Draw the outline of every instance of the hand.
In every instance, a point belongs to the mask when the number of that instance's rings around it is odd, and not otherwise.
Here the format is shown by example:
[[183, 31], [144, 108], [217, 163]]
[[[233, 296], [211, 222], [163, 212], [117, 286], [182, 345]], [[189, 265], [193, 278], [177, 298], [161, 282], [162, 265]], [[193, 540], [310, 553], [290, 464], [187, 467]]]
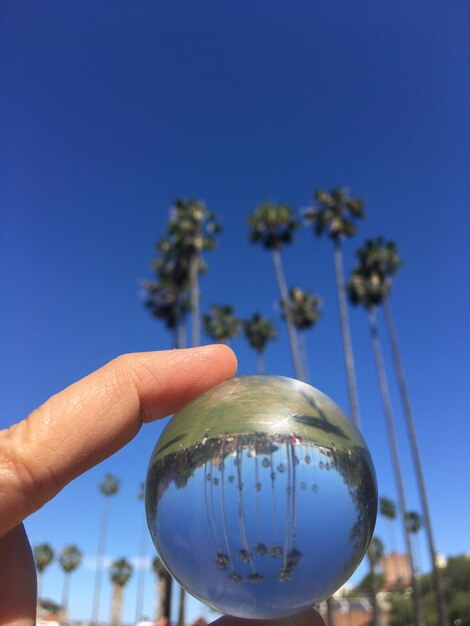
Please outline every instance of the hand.
[[[191, 349], [134, 354], [119, 357], [51, 398], [23, 421], [0, 433], [0, 624], [23, 626], [35, 624], [36, 611], [36, 577], [34, 559], [22, 522], [29, 515], [44, 505], [72, 480], [116, 452], [136, 435], [143, 423], [159, 419], [178, 410], [205, 391], [233, 375], [236, 368], [236, 359], [231, 350], [224, 346], [218, 345]], [[289, 620], [276, 620], [275, 625], [315, 626], [323, 622], [313, 611]], [[229, 617], [224, 617], [213, 623], [222, 626], [242, 626], [247, 621]], [[261, 621], [262, 626], [272, 626], [275, 622]], [[258, 624], [250, 621], [250, 626]]]

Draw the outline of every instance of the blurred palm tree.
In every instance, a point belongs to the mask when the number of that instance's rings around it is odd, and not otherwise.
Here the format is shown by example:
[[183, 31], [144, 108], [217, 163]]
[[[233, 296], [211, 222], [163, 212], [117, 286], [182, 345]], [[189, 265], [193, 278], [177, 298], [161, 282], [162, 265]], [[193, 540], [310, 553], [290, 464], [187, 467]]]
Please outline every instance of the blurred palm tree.
[[158, 556], [155, 556], [152, 562], [152, 568], [157, 578], [157, 605], [155, 618], [155, 622], [157, 623], [165, 618], [170, 620], [171, 608], [171, 584], [172, 580], [171, 576], [164, 566], [162, 562]]
[[289, 299], [286, 307], [284, 304], [283, 315], [284, 319], [289, 316], [298, 332], [299, 342], [303, 364], [304, 376], [306, 381], [310, 380], [308, 360], [305, 337], [305, 331], [313, 327], [321, 317], [321, 310], [322, 300], [312, 292], [303, 290], [297, 287], [289, 289]]
[[392, 522], [396, 520], [397, 514], [396, 505], [394, 501], [390, 499], [382, 496], [379, 500], [379, 511], [380, 515], [389, 521], [390, 533], [391, 537], [390, 538], [391, 550], [396, 551], [396, 542], [395, 535], [393, 527]]
[[91, 620], [92, 624], [98, 624], [101, 596], [101, 591], [103, 567], [105, 548], [110, 499], [119, 492], [120, 486], [120, 481], [114, 475], [107, 473], [104, 480], [99, 486], [99, 490], [104, 497], [104, 503], [98, 541], [97, 560], [94, 594], [92, 619]]
[[[381, 275], [359, 262], [351, 274], [351, 279], [347, 286], [350, 301], [354, 305], [363, 305], [368, 314], [370, 332], [380, 391], [386, 423], [399, 504], [399, 508], [411, 571], [411, 582], [414, 594], [415, 626], [424, 626], [420, 591], [416, 577], [410, 537], [406, 520], [406, 505], [402, 474], [390, 397], [387, 378], [385, 371], [382, 349], [378, 333], [377, 314], [377, 308], [388, 295], [390, 287], [389, 281], [383, 279]], [[364, 249], [357, 251], [357, 256], [359, 260], [363, 257]]]
[[111, 626], [119, 626], [121, 623], [121, 617], [124, 593], [124, 587], [128, 582], [132, 575], [133, 569], [129, 561], [125, 558], [114, 560], [110, 567], [110, 577], [113, 587], [111, 610]]
[[265, 369], [264, 362], [264, 352], [269, 341], [274, 340], [277, 336], [277, 329], [271, 320], [264, 318], [258, 313], [254, 313], [252, 317], [243, 322], [243, 329], [244, 335], [248, 342], [251, 348], [255, 350], [257, 358], [257, 369], [258, 373], [264, 373]]
[[53, 561], [55, 557], [54, 551], [49, 543], [42, 543], [37, 545], [33, 547], [33, 552], [37, 573], [37, 577], [38, 599], [42, 593], [43, 576], [46, 569]]
[[[271, 251], [279, 290], [282, 302], [286, 307], [289, 300], [288, 290], [282, 263], [281, 251], [284, 246], [292, 243], [295, 230], [299, 227], [298, 221], [294, 218], [292, 210], [288, 205], [265, 202], [258, 206], [248, 218], [248, 223], [251, 229], [250, 241], [254, 243], [261, 243], [266, 249]], [[295, 375], [299, 380], [303, 380], [304, 376], [296, 329], [290, 316], [286, 316], [286, 320]]]
[[236, 336], [239, 332], [241, 321], [234, 314], [234, 309], [229, 305], [212, 305], [210, 309], [210, 313], [203, 315], [204, 331], [211, 339], [218, 343], [227, 343]]
[[367, 553], [370, 568], [371, 584], [371, 597], [373, 609], [373, 626], [381, 626], [383, 623], [383, 618], [377, 596], [379, 589], [377, 577], [377, 568], [384, 554], [384, 545], [380, 538], [374, 536], [371, 541]]
[[358, 254], [359, 262], [365, 274], [377, 276], [387, 287], [382, 301], [387, 329], [391, 345], [393, 360], [398, 381], [401, 401], [405, 418], [408, 436], [410, 442], [412, 455], [417, 481], [423, 515], [423, 524], [425, 529], [433, 574], [433, 579], [440, 626], [449, 626], [449, 621], [440, 569], [437, 563], [437, 557], [426, 488], [419, 449], [417, 436], [406, 383], [405, 376], [398, 344], [398, 339], [392, 314], [389, 297], [391, 290], [392, 279], [403, 263], [396, 245], [393, 241], [386, 241], [382, 236], [372, 240], [368, 240]]
[[344, 286], [344, 277], [342, 247], [342, 241], [356, 234], [356, 221], [364, 217], [364, 202], [359, 197], [351, 197], [346, 188], [334, 188], [329, 192], [322, 190], [317, 190], [314, 195], [316, 205], [305, 210], [305, 219], [307, 223], [313, 223], [315, 235], [320, 236], [326, 233], [333, 242], [337, 292], [341, 329], [351, 415], [356, 426], [360, 427], [360, 417], [357, 393], [357, 386], [351, 338]]
[[144, 282], [144, 288], [146, 292], [145, 306], [149, 309], [154, 317], [163, 321], [168, 331], [172, 332], [173, 338], [173, 344], [175, 348], [184, 346], [185, 342], [185, 324], [186, 316], [190, 309], [189, 299], [186, 291], [176, 285], [171, 283], [169, 277], [159, 274], [156, 280]]
[[75, 545], [71, 545], [64, 548], [61, 552], [59, 558], [59, 564], [64, 573], [64, 581], [62, 597], [62, 604], [67, 616], [68, 610], [68, 604], [70, 584], [70, 579], [71, 573], [79, 567], [83, 558], [83, 554], [79, 548]]
[[189, 284], [190, 299], [192, 339], [191, 343], [194, 347], [200, 344], [200, 319], [199, 304], [200, 300], [199, 287], [199, 274], [207, 269], [201, 256], [203, 252], [214, 248], [216, 244], [215, 236], [222, 231], [214, 212], [208, 210], [204, 202], [200, 200], [191, 200], [177, 199], [171, 211], [168, 227], [168, 236], [158, 242], [158, 248], [163, 255], [160, 268], [172, 275], [172, 282], [175, 283], [175, 269], [177, 269], [178, 282], [182, 285]]
[[421, 563], [419, 545], [418, 539], [417, 535], [422, 528], [423, 524], [422, 522], [422, 518], [417, 512], [413, 511], [408, 511], [406, 514], [406, 519], [409, 533], [414, 540], [413, 542], [414, 558], [415, 563], [417, 572], [419, 574], [421, 570]]

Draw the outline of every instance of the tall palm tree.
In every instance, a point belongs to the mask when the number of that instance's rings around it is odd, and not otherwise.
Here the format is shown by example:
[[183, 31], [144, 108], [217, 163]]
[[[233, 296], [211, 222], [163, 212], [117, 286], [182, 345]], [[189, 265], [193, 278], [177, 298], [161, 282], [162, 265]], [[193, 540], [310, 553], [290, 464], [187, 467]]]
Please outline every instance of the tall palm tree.
[[66, 616], [68, 612], [68, 603], [70, 584], [70, 579], [71, 573], [79, 567], [83, 558], [83, 554], [79, 548], [75, 545], [71, 545], [64, 548], [61, 552], [59, 558], [59, 564], [64, 573], [64, 581], [62, 597], [62, 603]]
[[[386, 424], [398, 497], [399, 507], [403, 530], [411, 571], [411, 582], [414, 594], [415, 626], [424, 626], [420, 592], [416, 576], [409, 532], [406, 520], [406, 503], [396, 435], [391, 403], [380, 340], [378, 332], [377, 315], [377, 308], [388, 295], [389, 283], [383, 280], [377, 273], [368, 271], [359, 264], [351, 274], [351, 280], [347, 287], [350, 300], [353, 305], [362, 305], [367, 310], [372, 344]], [[356, 255], [361, 259], [361, 251]]]
[[313, 327], [321, 317], [321, 308], [322, 302], [320, 298], [311, 291], [304, 291], [298, 287], [294, 287], [289, 290], [289, 299], [287, 305], [287, 310], [283, 309], [283, 315], [285, 319], [289, 315], [298, 332], [299, 342], [301, 347], [301, 351], [305, 380], [308, 382], [310, 378], [305, 338], [305, 331]]
[[156, 623], [165, 618], [170, 620], [171, 606], [171, 584], [172, 580], [171, 576], [164, 566], [158, 555], [152, 562], [152, 568], [157, 578], [157, 595], [158, 599], [157, 604], [155, 620]]
[[[396, 505], [394, 501], [390, 499], [382, 496], [379, 500], [379, 513], [386, 519], [390, 522], [390, 530], [393, 531], [392, 522], [395, 521], [397, 516]], [[391, 532], [391, 538], [392, 536], [391, 545], [391, 549], [395, 551], [396, 545], [395, 536], [394, 532]]]
[[110, 577], [113, 587], [111, 610], [111, 626], [119, 626], [121, 623], [121, 617], [124, 593], [124, 588], [131, 577], [133, 570], [132, 566], [128, 560], [124, 558], [119, 558], [121, 559], [114, 560], [110, 567]]
[[277, 336], [277, 329], [271, 320], [264, 318], [258, 313], [254, 313], [252, 317], [243, 322], [243, 329], [244, 335], [248, 342], [251, 348], [255, 350], [257, 358], [257, 367], [258, 373], [264, 373], [265, 369], [264, 362], [264, 352], [269, 341], [274, 340]]
[[234, 309], [229, 305], [212, 305], [210, 309], [210, 313], [203, 315], [204, 332], [214, 341], [220, 343], [227, 343], [236, 336], [239, 332], [241, 321], [234, 314]]
[[371, 595], [373, 610], [373, 626], [381, 626], [383, 622], [381, 611], [377, 596], [379, 589], [377, 578], [377, 568], [384, 554], [384, 544], [379, 538], [374, 536], [372, 539], [367, 552], [370, 567], [371, 585]]
[[[423, 515], [423, 520], [432, 567], [434, 586], [440, 626], [449, 626], [448, 614], [440, 569], [437, 562], [437, 554], [432, 527], [426, 487], [425, 483], [414, 420], [409, 399], [404, 370], [399, 349], [398, 339], [392, 314], [389, 298], [385, 296], [383, 303], [386, 325], [390, 341], [393, 361], [398, 381], [400, 394], [415, 471], [417, 477], [418, 487]], [[365, 272], [378, 274], [381, 280], [388, 284], [387, 296], [390, 292], [392, 279], [402, 264], [399, 252], [394, 242], [385, 240], [380, 237], [373, 240], [367, 241], [361, 251], [360, 262]]]
[[215, 236], [222, 231], [214, 212], [208, 210], [204, 202], [200, 200], [190, 200], [178, 199], [172, 208], [168, 228], [168, 237], [159, 243], [159, 250], [165, 254], [167, 264], [176, 264], [184, 269], [189, 279], [190, 299], [192, 316], [191, 320], [192, 338], [192, 345], [196, 346], [200, 344], [199, 281], [199, 273], [206, 268], [202, 256], [203, 252], [214, 248], [216, 244]]
[[322, 190], [317, 190], [314, 195], [316, 205], [305, 210], [305, 218], [308, 223], [313, 223], [315, 234], [320, 236], [326, 233], [333, 242], [337, 293], [344, 355], [350, 408], [352, 419], [356, 426], [360, 427], [360, 417], [357, 393], [357, 386], [351, 338], [344, 286], [344, 277], [342, 247], [343, 240], [354, 235], [356, 231], [356, 221], [364, 217], [364, 204], [361, 198], [350, 196], [346, 188], [334, 188], [329, 192]]
[[120, 486], [120, 481], [114, 475], [107, 473], [104, 480], [99, 486], [99, 490], [104, 497], [104, 503], [98, 541], [97, 560], [94, 594], [92, 619], [91, 620], [92, 624], [98, 624], [101, 596], [101, 591], [103, 567], [105, 548], [110, 499], [119, 492]]
[[[292, 242], [295, 230], [299, 227], [299, 223], [294, 217], [292, 209], [288, 205], [265, 202], [258, 206], [248, 218], [248, 223], [251, 229], [250, 240], [254, 243], [261, 243], [266, 249], [271, 251], [281, 300], [286, 306], [289, 300], [288, 290], [282, 263], [281, 249]], [[298, 379], [302, 380], [304, 376], [296, 329], [291, 318], [287, 315], [286, 320], [295, 375]]]
[[33, 550], [34, 558], [36, 566], [37, 573], [37, 577], [38, 597], [40, 597], [42, 592], [42, 587], [44, 571], [53, 561], [55, 556], [53, 548], [51, 547], [49, 543], [42, 543], [34, 546]]

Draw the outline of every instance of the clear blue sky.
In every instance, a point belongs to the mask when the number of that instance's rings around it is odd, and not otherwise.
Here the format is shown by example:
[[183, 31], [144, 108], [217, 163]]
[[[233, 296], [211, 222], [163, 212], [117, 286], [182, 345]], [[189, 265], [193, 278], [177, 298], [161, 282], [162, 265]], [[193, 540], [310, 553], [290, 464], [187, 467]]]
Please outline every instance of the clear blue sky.
[[[449, 556], [469, 550], [469, 408], [468, 348], [469, 268], [470, 6], [466, 0], [417, 2], [413, 0], [363, 2], [298, 0], [129, 2], [3, 0], [0, 10], [1, 126], [1, 333], [0, 424], [8, 427], [49, 396], [120, 353], [169, 347], [171, 339], [141, 306], [140, 279], [149, 276], [155, 240], [163, 234], [170, 204], [179, 196], [202, 197], [219, 215], [224, 228], [218, 249], [206, 256], [211, 272], [201, 280], [203, 310], [213, 303], [232, 303], [241, 317], [256, 311], [278, 318], [276, 285], [269, 255], [248, 243], [246, 217], [261, 200], [289, 202], [295, 209], [310, 204], [314, 188], [347, 185], [367, 202], [367, 217], [356, 238], [345, 245], [345, 265], [351, 268], [355, 250], [366, 238], [382, 234], [396, 241], [406, 262], [394, 285], [393, 304], [421, 447], [438, 548]], [[130, 446], [69, 486], [55, 501], [26, 521], [32, 544], [48, 540], [57, 548], [76, 542], [90, 558], [95, 554], [102, 499], [96, 487], [107, 471], [122, 478], [122, 491], [112, 502], [107, 554], [111, 557], [138, 555], [142, 513], [135, 497], [161, 424], [147, 426]], [[313, 383], [348, 409], [335, 295], [331, 244], [304, 230], [284, 256], [288, 282], [317, 291], [324, 299], [324, 318], [307, 338]], [[396, 499], [386, 435], [364, 312], [350, 312], [364, 434], [375, 460], [381, 494]], [[394, 378], [389, 380], [404, 466], [408, 508], [420, 509]], [[72, 617], [90, 618], [93, 572], [89, 561], [72, 577]], [[268, 373], [293, 374], [285, 331], [266, 354]], [[46, 571], [43, 594], [60, 600], [62, 577], [56, 564]], [[241, 374], [255, 371], [255, 359], [241, 339], [232, 344], [239, 357]], [[124, 619], [134, 619], [135, 577], [127, 592]], [[154, 582], [148, 573], [145, 612], [153, 614]], [[101, 615], [108, 617], [110, 584], [106, 583]], [[421, 563], [427, 568], [425, 542], [421, 542]], [[376, 532], [387, 540], [387, 530], [380, 521]]]

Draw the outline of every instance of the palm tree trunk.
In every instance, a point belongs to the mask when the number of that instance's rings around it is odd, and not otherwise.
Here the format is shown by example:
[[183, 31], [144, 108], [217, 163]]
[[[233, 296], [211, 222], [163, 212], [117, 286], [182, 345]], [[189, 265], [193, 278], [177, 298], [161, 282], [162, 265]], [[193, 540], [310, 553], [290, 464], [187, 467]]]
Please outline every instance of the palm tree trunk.
[[179, 607], [178, 618], [178, 626], [184, 626], [185, 624], [185, 591], [182, 586], [180, 589]]
[[335, 622], [335, 620], [334, 601], [332, 597], [330, 597], [326, 599], [327, 611], [327, 616], [328, 626], [334, 626]]
[[119, 626], [120, 622], [122, 607], [123, 598], [123, 594], [124, 586], [115, 584], [113, 587], [112, 603], [111, 610], [111, 626]]
[[165, 617], [165, 612], [167, 589], [167, 579], [166, 575], [158, 576], [156, 593], [157, 591], [157, 598], [155, 620], [157, 623]]
[[167, 618], [170, 623], [171, 619], [171, 610], [172, 600], [173, 580], [170, 574], [166, 573], [165, 575], [166, 579], [165, 588], [164, 605], [163, 609], [165, 614], [162, 616]]
[[373, 626], [382, 626], [382, 616], [377, 596], [378, 592], [378, 586], [377, 577], [375, 569], [375, 566], [369, 558], [371, 581], [371, 602], [373, 609]]
[[385, 417], [386, 421], [397, 490], [398, 494], [399, 508], [403, 526], [403, 531], [406, 543], [408, 557], [410, 562], [411, 580], [413, 591], [415, 626], [424, 626], [419, 586], [416, 578], [411, 543], [406, 520], [406, 504], [395, 430], [388, 387], [380, 342], [378, 332], [376, 308], [371, 306], [368, 311], [370, 330], [373, 349]]
[[66, 617], [68, 617], [68, 602], [70, 582], [70, 572], [64, 572], [64, 580], [62, 596], [62, 605], [64, 610], [65, 616]]
[[278, 286], [282, 301], [285, 306], [286, 318], [289, 340], [292, 356], [295, 375], [297, 379], [304, 380], [304, 375], [299, 347], [297, 332], [294, 325], [287, 312], [287, 306], [289, 302], [289, 296], [285, 277], [283, 269], [281, 255], [279, 250], [273, 248], [272, 252], [274, 265]]
[[195, 253], [190, 262], [190, 284], [191, 314], [191, 332], [192, 336], [191, 339], [193, 348], [200, 345], [200, 318], [199, 303], [200, 299], [199, 288], [199, 256]]
[[186, 343], [186, 320], [184, 315], [181, 315], [176, 325], [175, 334], [175, 348], [183, 348]]
[[91, 622], [92, 626], [98, 624], [100, 607], [103, 566], [106, 537], [107, 525], [109, 510], [109, 506], [110, 496], [104, 496], [104, 503], [101, 524], [98, 541], [97, 560], [95, 579], [93, 609]]
[[360, 417], [357, 393], [357, 386], [349, 322], [344, 287], [344, 275], [341, 243], [339, 239], [334, 239], [334, 255], [337, 293], [344, 355], [350, 408], [352, 420], [356, 427], [360, 428]]
[[43, 573], [38, 571], [37, 574], [37, 598], [40, 599], [42, 594]]
[[310, 383], [310, 370], [308, 360], [308, 353], [307, 348], [306, 335], [305, 331], [303, 331], [298, 333], [299, 342], [302, 362], [302, 366], [304, 374], [304, 382]]
[[384, 313], [392, 351], [392, 355], [398, 380], [401, 400], [404, 414], [417, 478], [422, 510], [423, 518], [432, 565], [433, 576], [440, 626], [449, 626], [449, 621], [441, 575], [437, 562], [435, 545], [424, 478], [413, 417], [406, 384], [404, 371], [398, 345], [398, 339], [389, 303], [387, 299], [384, 304]]
[[145, 577], [146, 569], [145, 565], [147, 538], [147, 527], [145, 515], [143, 515], [143, 520], [141, 534], [139, 562], [139, 568], [137, 582], [136, 604], [135, 619], [136, 623], [142, 619], [145, 587]]
[[264, 356], [262, 351], [257, 349], [256, 353], [257, 365], [257, 370], [258, 374], [265, 374]]

